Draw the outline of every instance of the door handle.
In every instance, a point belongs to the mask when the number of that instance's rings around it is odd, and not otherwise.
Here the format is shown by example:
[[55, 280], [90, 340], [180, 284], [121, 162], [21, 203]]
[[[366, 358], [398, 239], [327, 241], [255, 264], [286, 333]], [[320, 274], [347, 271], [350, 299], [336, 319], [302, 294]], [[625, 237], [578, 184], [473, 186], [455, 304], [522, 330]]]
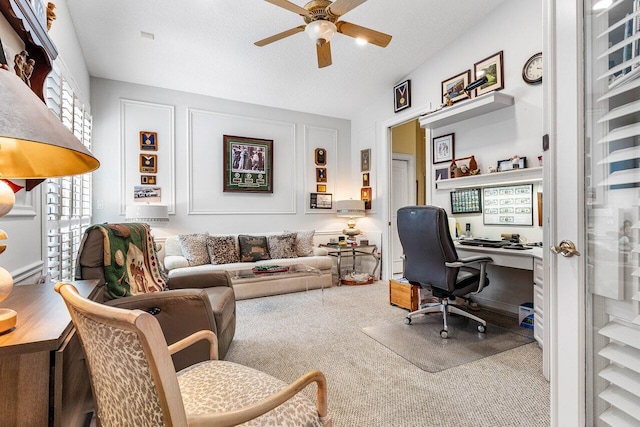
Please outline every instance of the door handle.
[[572, 241], [568, 240], [562, 240], [558, 246], [551, 246], [550, 249], [554, 254], [560, 254], [565, 257], [580, 256], [580, 253], [576, 250], [575, 245]]

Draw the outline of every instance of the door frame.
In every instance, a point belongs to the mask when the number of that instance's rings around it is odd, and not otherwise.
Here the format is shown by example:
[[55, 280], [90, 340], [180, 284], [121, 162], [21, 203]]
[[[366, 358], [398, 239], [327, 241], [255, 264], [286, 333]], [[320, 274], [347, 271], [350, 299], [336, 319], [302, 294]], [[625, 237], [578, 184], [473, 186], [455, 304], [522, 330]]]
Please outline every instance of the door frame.
[[[406, 161], [408, 164], [409, 186], [408, 190], [409, 196], [409, 200], [413, 200], [413, 205], [417, 204], [416, 166], [416, 155], [401, 153], [395, 153], [391, 152], [391, 170], [393, 167], [392, 165], [394, 160], [402, 161]], [[394, 256], [393, 249], [393, 224], [389, 224], [389, 252], [391, 260], [391, 265], [390, 275], [393, 276], [393, 260]], [[390, 218], [393, 218], [393, 213], [391, 210], [392, 206], [391, 199], [391, 192], [393, 189], [393, 182], [392, 178], [389, 182], [389, 200]]]

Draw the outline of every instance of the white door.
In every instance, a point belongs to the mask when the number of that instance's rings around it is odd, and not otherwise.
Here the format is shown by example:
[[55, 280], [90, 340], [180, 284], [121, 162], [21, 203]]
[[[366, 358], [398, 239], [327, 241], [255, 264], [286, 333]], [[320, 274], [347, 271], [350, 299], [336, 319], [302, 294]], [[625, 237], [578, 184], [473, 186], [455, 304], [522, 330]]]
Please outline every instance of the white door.
[[402, 277], [403, 271], [403, 262], [401, 257], [403, 252], [397, 230], [397, 212], [399, 208], [411, 205], [415, 205], [416, 201], [415, 170], [415, 157], [410, 155], [392, 153], [392, 173], [390, 190], [391, 202], [391, 216], [392, 220], [391, 224], [392, 246], [392, 269], [393, 277]]

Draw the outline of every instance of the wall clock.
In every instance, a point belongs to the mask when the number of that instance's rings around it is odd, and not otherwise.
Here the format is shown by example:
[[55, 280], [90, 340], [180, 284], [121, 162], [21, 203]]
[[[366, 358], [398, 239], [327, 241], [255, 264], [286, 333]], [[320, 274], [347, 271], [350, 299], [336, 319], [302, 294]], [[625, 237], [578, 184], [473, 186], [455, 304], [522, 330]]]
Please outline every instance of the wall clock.
[[524, 64], [522, 72], [522, 76], [525, 82], [529, 84], [539, 84], [542, 82], [543, 72], [543, 63], [542, 52], [539, 52], [530, 57]]

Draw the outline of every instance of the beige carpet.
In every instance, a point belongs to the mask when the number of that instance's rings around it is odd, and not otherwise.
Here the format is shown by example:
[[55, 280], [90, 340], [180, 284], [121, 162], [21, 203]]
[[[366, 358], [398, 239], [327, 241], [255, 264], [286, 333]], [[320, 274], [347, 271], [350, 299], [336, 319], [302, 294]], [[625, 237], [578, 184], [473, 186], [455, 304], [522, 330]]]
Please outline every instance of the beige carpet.
[[[549, 426], [549, 384], [543, 379], [541, 351], [535, 342], [436, 373], [425, 372], [363, 333], [362, 328], [401, 321], [407, 311], [389, 304], [387, 282], [378, 282], [372, 285], [353, 287], [346, 286], [278, 296], [238, 301], [238, 330], [226, 359], [262, 370], [289, 382], [310, 369], [321, 369], [327, 377], [329, 386], [329, 406], [337, 427], [375, 426]], [[311, 398], [316, 391], [312, 389], [306, 392]]]

